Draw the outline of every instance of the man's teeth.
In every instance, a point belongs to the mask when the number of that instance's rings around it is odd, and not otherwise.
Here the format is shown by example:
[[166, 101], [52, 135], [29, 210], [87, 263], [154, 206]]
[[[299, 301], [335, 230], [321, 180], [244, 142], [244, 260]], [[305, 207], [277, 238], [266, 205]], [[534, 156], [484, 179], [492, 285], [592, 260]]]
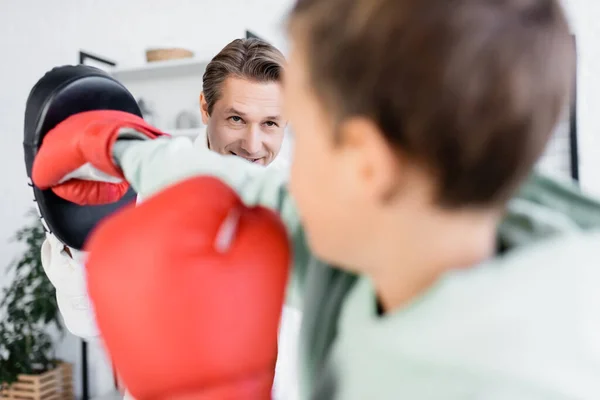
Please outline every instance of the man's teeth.
[[[263, 158], [251, 158], [243, 156], [239, 156], [243, 158], [254, 163], [260, 162], [259, 161]], [[238, 156], [238, 155], [230, 150], [230, 154], [235, 155], [233, 156]]]

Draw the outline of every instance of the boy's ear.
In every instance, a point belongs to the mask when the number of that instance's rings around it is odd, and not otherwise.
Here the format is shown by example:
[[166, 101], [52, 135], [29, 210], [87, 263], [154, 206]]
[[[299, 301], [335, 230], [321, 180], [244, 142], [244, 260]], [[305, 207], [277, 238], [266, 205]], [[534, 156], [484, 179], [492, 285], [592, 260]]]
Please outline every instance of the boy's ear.
[[207, 126], [209, 118], [208, 108], [208, 104], [204, 95], [204, 92], [202, 92], [201, 91], [199, 100], [202, 119], [203, 124]]
[[391, 193], [395, 193], [399, 183], [400, 165], [398, 154], [385, 138], [380, 129], [369, 119], [361, 117], [348, 119], [340, 125], [337, 132], [337, 142], [338, 150], [343, 152], [347, 161], [346, 167], [351, 169], [364, 193], [376, 201], [388, 200]]

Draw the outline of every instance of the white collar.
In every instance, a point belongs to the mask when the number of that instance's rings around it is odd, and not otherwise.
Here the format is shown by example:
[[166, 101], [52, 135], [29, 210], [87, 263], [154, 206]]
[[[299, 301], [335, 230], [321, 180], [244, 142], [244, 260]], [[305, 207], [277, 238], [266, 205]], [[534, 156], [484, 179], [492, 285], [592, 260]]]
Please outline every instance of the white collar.
[[194, 146], [198, 148], [204, 149], [208, 149], [207, 126], [203, 126], [200, 130], [197, 137], [195, 138], [194, 142]]

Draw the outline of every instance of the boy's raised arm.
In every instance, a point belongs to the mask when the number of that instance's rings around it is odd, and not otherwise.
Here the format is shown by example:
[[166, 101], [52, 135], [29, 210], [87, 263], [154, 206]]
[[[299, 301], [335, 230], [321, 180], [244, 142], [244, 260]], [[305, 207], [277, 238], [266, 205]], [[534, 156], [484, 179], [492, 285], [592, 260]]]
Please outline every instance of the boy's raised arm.
[[293, 244], [294, 268], [288, 293], [288, 302], [298, 307], [299, 305], [306, 268], [310, 254], [306, 245], [303, 231], [296, 208], [287, 189], [287, 173], [281, 170], [265, 168], [234, 156], [223, 156], [206, 149], [198, 149], [186, 138], [176, 138], [172, 139], [159, 139], [150, 141], [120, 140], [114, 145], [113, 155], [127, 179], [139, 195], [144, 199], [171, 185], [191, 177], [201, 175], [217, 177], [234, 189], [247, 205], [262, 205], [270, 208], [279, 213], [286, 227]]

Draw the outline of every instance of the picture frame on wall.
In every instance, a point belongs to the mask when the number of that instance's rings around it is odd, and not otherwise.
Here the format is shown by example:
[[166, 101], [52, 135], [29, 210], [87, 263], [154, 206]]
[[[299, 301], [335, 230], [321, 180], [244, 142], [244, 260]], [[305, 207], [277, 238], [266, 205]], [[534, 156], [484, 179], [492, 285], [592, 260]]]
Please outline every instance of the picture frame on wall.
[[246, 30], [246, 39], [250, 39], [252, 38], [264, 40], [265, 39], [263, 39], [257, 35], [250, 31]]
[[117, 65], [116, 62], [85, 51], [79, 50], [79, 64], [87, 65], [98, 68], [107, 72], [108, 72]]
[[[578, 138], [577, 113], [577, 50], [575, 52], [576, 57], [575, 74], [573, 81], [574, 86], [571, 95], [570, 105], [566, 111], [563, 119], [558, 123], [552, 138], [538, 164], [538, 168], [543, 172], [558, 177], [565, 178], [569, 178], [575, 181], [579, 181], [579, 161]], [[576, 39], [573, 34], [573, 40], [575, 45], [575, 49], [577, 49]]]

